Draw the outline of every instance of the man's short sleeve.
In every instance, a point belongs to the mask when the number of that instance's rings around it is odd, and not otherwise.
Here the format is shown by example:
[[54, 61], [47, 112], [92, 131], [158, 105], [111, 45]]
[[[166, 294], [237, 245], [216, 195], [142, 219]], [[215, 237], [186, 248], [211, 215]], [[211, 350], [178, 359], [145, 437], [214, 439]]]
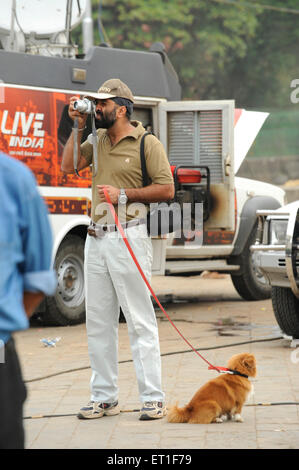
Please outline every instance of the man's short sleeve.
[[152, 184], [173, 184], [173, 178], [169, 162], [164, 148], [161, 142], [153, 135], [150, 135], [145, 138], [145, 152], [146, 164], [148, 175], [151, 180]]

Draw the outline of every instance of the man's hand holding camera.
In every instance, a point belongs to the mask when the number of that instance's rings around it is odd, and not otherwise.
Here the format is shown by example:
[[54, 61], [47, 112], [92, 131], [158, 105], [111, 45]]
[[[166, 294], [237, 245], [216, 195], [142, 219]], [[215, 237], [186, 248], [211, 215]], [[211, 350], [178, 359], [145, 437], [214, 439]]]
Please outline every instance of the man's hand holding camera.
[[78, 97], [74, 96], [70, 98], [69, 113], [70, 118], [74, 121], [76, 117], [78, 120], [78, 128], [80, 129], [84, 129], [86, 124], [86, 119], [87, 121], [88, 114], [79, 112], [79, 111], [74, 108], [74, 103], [78, 101]]

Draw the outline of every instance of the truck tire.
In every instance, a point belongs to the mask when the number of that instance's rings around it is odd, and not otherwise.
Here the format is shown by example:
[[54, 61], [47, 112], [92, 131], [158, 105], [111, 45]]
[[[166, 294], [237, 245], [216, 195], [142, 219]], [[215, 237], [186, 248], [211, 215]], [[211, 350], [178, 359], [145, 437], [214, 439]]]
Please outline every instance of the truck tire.
[[279, 326], [284, 333], [295, 338], [299, 338], [299, 299], [295, 296], [290, 288], [276, 287], [272, 287], [272, 294], [271, 292], [273, 309], [275, 317]]
[[262, 300], [267, 299], [271, 297], [271, 287], [254, 262], [254, 256], [250, 250], [250, 246], [255, 243], [257, 226], [255, 224], [241, 254], [230, 259], [230, 263], [240, 265], [240, 271], [236, 273], [231, 274], [231, 278], [235, 288], [242, 298], [249, 301]]
[[79, 324], [85, 321], [85, 305], [84, 282], [84, 247], [85, 241], [80, 236], [74, 235], [68, 235], [60, 246], [55, 259], [55, 268], [57, 273], [58, 285], [55, 296], [46, 298], [46, 305], [45, 312], [42, 313], [42, 324], [63, 326]]

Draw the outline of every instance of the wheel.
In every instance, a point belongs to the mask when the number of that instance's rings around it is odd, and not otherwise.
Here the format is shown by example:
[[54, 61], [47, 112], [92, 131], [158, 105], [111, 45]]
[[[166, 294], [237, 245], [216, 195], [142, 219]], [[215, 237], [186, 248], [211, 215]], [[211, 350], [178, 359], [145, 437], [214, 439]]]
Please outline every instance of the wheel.
[[299, 299], [295, 296], [290, 288], [277, 287], [272, 287], [272, 303], [275, 317], [279, 326], [284, 333], [295, 338], [299, 338]]
[[84, 282], [84, 249], [85, 241], [80, 237], [76, 235], [68, 235], [62, 243], [57, 253], [55, 261], [55, 268], [57, 273], [58, 285], [55, 296], [46, 298], [46, 305], [45, 312], [42, 313], [42, 320], [45, 324], [65, 326], [78, 324], [84, 322], [85, 318], [85, 305]]
[[240, 272], [231, 274], [231, 278], [235, 288], [242, 298], [249, 301], [267, 299], [271, 297], [271, 287], [262, 273], [259, 269], [255, 262], [255, 256], [250, 250], [250, 246], [255, 243], [256, 225], [255, 225], [249, 237], [241, 255], [230, 258], [230, 263], [240, 265]]

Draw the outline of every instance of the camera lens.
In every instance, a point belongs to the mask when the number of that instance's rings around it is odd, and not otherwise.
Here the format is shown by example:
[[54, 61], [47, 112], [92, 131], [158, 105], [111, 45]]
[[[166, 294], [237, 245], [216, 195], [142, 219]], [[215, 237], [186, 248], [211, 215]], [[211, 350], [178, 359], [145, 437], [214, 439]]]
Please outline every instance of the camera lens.
[[73, 105], [74, 109], [81, 113], [85, 113], [90, 114], [94, 111], [94, 103], [91, 101], [85, 98], [86, 99], [75, 101]]

